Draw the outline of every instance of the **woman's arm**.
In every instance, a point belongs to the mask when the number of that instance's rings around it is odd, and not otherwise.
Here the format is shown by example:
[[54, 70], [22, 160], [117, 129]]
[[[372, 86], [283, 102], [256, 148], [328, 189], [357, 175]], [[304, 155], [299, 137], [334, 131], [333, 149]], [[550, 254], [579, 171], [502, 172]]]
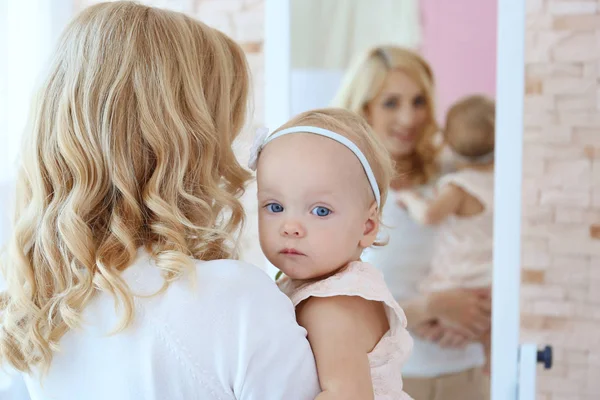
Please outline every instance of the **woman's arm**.
[[[290, 399], [313, 400], [320, 391], [316, 371], [314, 358], [308, 342], [299, 327], [283, 322], [277, 331], [265, 331], [264, 339], [251, 357], [251, 362], [245, 372], [243, 387], [239, 393], [238, 400]], [[258, 330], [263, 331], [258, 327], [254, 327]]]
[[306, 330], [297, 324], [294, 306], [290, 301], [262, 271], [246, 275], [240, 277], [242, 287], [227, 292], [239, 298], [238, 307], [242, 316], [237, 318], [233, 313], [223, 318], [227, 320], [236, 318], [239, 332], [225, 332], [231, 350], [236, 353], [235, 365], [234, 394], [238, 400], [259, 400], [282, 399], [314, 400], [320, 391], [316, 368], [315, 360], [306, 336]]
[[452, 326], [464, 335], [470, 338], [478, 337], [490, 328], [491, 320], [491, 306], [490, 289], [469, 290], [465, 289], [452, 289], [444, 291], [436, 292], [415, 297], [409, 300], [398, 301], [407, 316], [409, 329], [413, 329], [422, 324], [432, 320], [438, 319]]
[[425, 340], [438, 343], [439, 347], [452, 348], [462, 348], [473, 341], [466, 336], [455, 329], [441, 324], [438, 320], [431, 320], [415, 327], [414, 327], [412, 332], [419, 337]]
[[30, 398], [23, 376], [17, 371], [4, 365], [0, 370], [0, 399], [29, 400]]
[[407, 210], [411, 217], [420, 223], [426, 225], [430, 225], [437, 224], [445, 220], [448, 216], [456, 214], [465, 198], [465, 192], [459, 187], [452, 184], [448, 184], [443, 187], [435, 198], [429, 201], [414, 191], [402, 191], [397, 194], [397, 199]]
[[322, 392], [316, 399], [320, 400], [350, 400], [355, 399], [366, 400], [374, 398], [368, 355], [390, 327], [382, 303], [369, 301], [359, 297], [343, 296], [322, 298], [312, 297], [297, 309], [298, 322], [307, 329], [309, 339], [315, 356]]
[[420, 295], [407, 300], [398, 300], [398, 302], [405, 314], [407, 319], [408, 329], [412, 330], [413, 328], [436, 318], [431, 311], [429, 305], [429, 298], [425, 295]]

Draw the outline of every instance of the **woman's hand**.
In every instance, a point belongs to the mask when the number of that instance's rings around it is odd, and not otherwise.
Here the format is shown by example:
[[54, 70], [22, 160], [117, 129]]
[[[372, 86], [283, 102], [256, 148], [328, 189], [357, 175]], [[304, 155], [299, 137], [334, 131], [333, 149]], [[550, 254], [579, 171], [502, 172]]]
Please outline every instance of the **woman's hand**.
[[420, 196], [420, 194], [414, 190], [406, 189], [396, 192], [395, 196], [396, 204], [400, 207], [404, 209], [407, 209], [407, 201], [409, 204], [411, 200], [416, 198], [417, 199], [422, 200], [422, 196]]
[[471, 342], [468, 337], [462, 334], [456, 330], [448, 326], [444, 326], [437, 320], [431, 320], [418, 325], [413, 329], [413, 333], [425, 340], [438, 343], [441, 347], [450, 348], [462, 348]]
[[474, 340], [490, 329], [491, 323], [491, 292], [488, 287], [487, 289], [481, 289], [472, 290], [464, 289], [452, 289], [444, 291], [431, 293], [428, 297], [427, 302], [427, 308], [428, 314], [438, 319], [441, 324], [454, 328], [457, 332], [470, 340]]
[[469, 338], [458, 331], [452, 328], [446, 328], [443, 335], [438, 342], [439, 345], [444, 348], [464, 348], [468, 344], [473, 342]]
[[418, 325], [413, 328], [412, 332], [422, 339], [433, 342], [437, 342], [441, 339], [444, 334], [445, 330], [441, 325], [438, 320], [429, 320]]

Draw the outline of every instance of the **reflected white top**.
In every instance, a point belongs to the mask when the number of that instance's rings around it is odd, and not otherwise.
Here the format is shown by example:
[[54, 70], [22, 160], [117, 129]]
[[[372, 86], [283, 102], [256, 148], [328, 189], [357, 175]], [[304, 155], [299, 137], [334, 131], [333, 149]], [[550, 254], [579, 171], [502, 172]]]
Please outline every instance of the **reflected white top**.
[[[381, 235], [390, 239], [388, 245], [381, 247], [368, 249], [363, 255], [363, 260], [370, 263], [382, 271], [387, 285], [396, 299], [401, 302], [419, 295], [419, 286], [429, 273], [431, 264], [435, 235], [435, 228], [423, 226], [413, 221], [406, 211], [395, 203], [395, 193], [389, 193], [383, 211], [383, 225]], [[444, 349], [434, 343], [422, 340], [413, 334], [414, 345], [412, 353], [403, 370], [403, 377], [432, 377], [459, 372], [484, 364], [485, 357], [482, 345], [478, 343], [472, 344], [463, 349]], [[426, 196], [431, 193], [432, 186], [423, 186], [422, 190]]]

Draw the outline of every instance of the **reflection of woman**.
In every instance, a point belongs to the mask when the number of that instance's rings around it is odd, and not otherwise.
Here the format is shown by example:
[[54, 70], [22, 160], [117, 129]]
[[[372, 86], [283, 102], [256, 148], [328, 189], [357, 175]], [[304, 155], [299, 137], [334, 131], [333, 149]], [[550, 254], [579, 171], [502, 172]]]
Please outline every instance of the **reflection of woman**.
[[[490, 327], [490, 310], [489, 291], [448, 290], [426, 296], [419, 293], [419, 285], [429, 271], [434, 233], [430, 228], [414, 223], [403, 208], [395, 202], [394, 196], [389, 196], [384, 209], [383, 223], [388, 227], [389, 242], [387, 246], [369, 251], [364, 257], [383, 271], [388, 286], [406, 312], [415, 341], [413, 353], [403, 372], [406, 392], [418, 400], [485, 399], [489, 394], [489, 386], [481, 370], [484, 360], [482, 345], [468, 341]], [[433, 78], [430, 67], [419, 55], [407, 50], [390, 46], [371, 49], [351, 67], [334, 102], [336, 106], [344, 107], [362, 114], [382, 138], [395, 161], [398, 175], [392, 184], [392, 190], [411, 188], [424, 192], [430, 192], [438, 171], [435, 147], [433, 141], [438, 128], [434, 119]]]

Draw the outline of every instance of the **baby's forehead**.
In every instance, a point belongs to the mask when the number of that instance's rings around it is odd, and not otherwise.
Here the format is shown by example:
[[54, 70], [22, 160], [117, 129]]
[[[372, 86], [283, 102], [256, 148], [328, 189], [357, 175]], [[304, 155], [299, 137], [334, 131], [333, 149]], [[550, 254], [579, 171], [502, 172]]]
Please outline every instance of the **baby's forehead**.
[[268, 158], [270, 163], [278, 163], [289, 164], [293, 159], [299, 167], [309, 165], [317, 165], [346, 166], [356, 165], [362, 168], [359, 161], [350, 149], [337, 141], [321, 136], [308, 133], [295, 133], [282, 136], [268, 143], [261, 153], [261, 158]]
[[370, 193], [369, 188], [361, 185], [360, 182], [346, 180], [344, 179], [330, 180], [320, 176], [313, 179], [279, 180], [270, 179], [259, 182], [258, 193], [260, 198], [272, 198], [283, 202], [306, 203], [312, 203], [323, 202], [334, 205], [357, 203], [362, 205], [361, 199], [368, 197]]
[[361, 185], [360, 175], [351, 171], [347, 168], [342, 168], [334, 163], [322, 163], [317, 160], [312, 160], [312, 162], [300, 165], [292, 162], [278, 165], [274, 164], [265, 164], [266, 168], [259, 172], [258, 177], [259, 183], [262, 188], [284, 188], [289, 187], [295, 190], [310, 194], [330, 194], [345, 190], [352, 189]]
[[362, 191], [371, 192], [366, 175], [360, 162], [353, 152], [343, 145], [330, 139], [310, 134], [290, 134], [274, 140], [267, 145], [260, 156], [258, 171], [259, 188], [268, 191], [280, 191], [282, 195], [292, 192], [301, 197], [335, 196], [356, 195]]

